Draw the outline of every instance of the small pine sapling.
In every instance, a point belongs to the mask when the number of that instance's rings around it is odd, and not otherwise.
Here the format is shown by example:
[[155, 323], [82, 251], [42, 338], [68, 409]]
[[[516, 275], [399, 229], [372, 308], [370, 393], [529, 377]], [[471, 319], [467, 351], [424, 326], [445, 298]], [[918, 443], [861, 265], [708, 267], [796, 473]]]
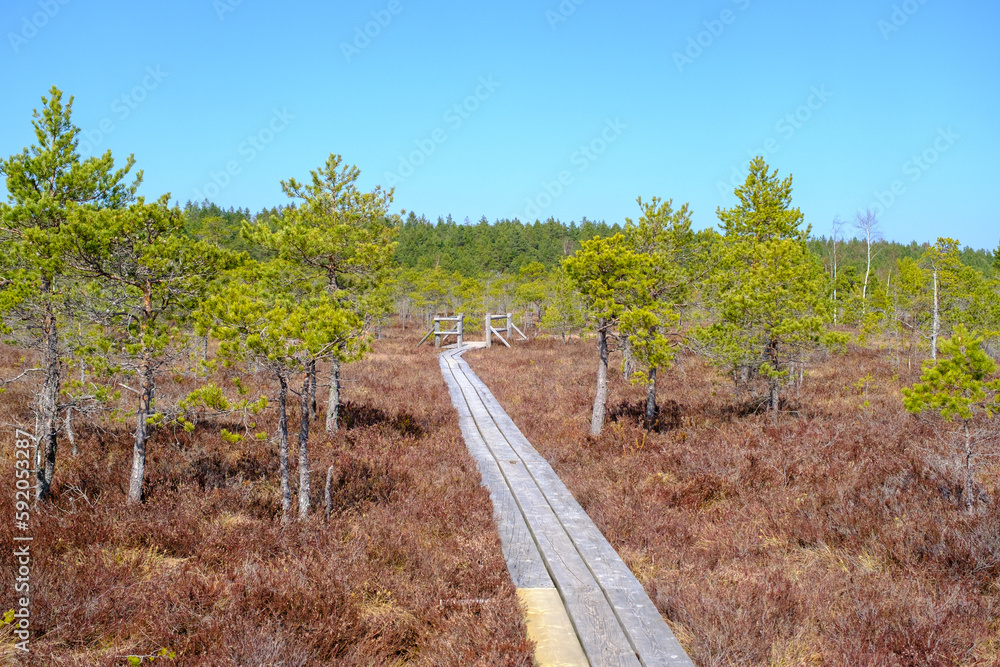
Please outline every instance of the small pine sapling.
[[998, 366], [981, 347], [983, 338], [972, 335], [963, 325], [957, 325], [952, 338], [941, 341], [939, 359], [925, 361], [920, 382], [902, 390], [906, 409], [915, 414], [927, 411], [936, 413], [948, 423], [956, 424], [962, 445], [961, 450], [964, 470], [963, 501], [966, 510], [971, 513], [975, 505], [974, 462], [980, 430], [973, 427], [993, 418], [1000, 410], [1000, 378], [994, 378]]

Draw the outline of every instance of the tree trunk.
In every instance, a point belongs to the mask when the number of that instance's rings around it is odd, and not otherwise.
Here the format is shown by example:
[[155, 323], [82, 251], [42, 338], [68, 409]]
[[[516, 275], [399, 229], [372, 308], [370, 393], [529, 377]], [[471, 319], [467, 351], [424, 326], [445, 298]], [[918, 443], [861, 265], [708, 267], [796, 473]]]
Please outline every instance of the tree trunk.
[[324, 515], [326, 519], [329, 519], [332, 509], [332, 499], [331, 490], [333, 466], [332, 465], [328, 467], [324, 493]]
[[593, 407], [590, 434], [595, 437], [601, 433], [605, 418], [607, 391], [608, 349], [606, 328], [607, 324], [606, 320], [600, 319], [598, 329], [598, 341], [599, 361], [597, 379], [597, 387]]
[[72, 454], [74, 457], [78, 455], [78, 446], [72, 427], [72, 415], [73, 407], [69, 406], [66, 411], [65, 420], [65, 426], [67, 437], [72, 447]]
[[291, 495], [289, 478], [288, 449], [287, 402], [288, 385], [284, 370], [279, 370], [276, 375], [279, 382], [279, 466], [282, 513], [282, 522], [286, 524], [290, 523], [291, 501]]
[[308, 457], [308, 440], [310, 417], [310, 375], [307, 373], [303, 381], [301, 397], [301, 426], [299, 434], [298, 468], [299, 472], [299, 489], [298, 502], [300, 519], [306, 519], [310, 508], [310, 487]]
[[[777, 415], [780, 401], [780, 379], [776, 376], [769, 378], [770, 382], [769, 401], [769, 410], [775, 415]], [[778, 341], [772, 340], [768, 346], [767, 356], [771, 366], [772, 373], [777, 373], [779, 369], [778, 348]]]
[[636, 364], [631, 342], [626, 336], [622, 346], [623, 358], [623, 363], [622, 367], [623, 377], [626, 381], [630, 380], [632, 376], [635, 372]]
[[838, 323], [837, 285], [837, 240], [835, 235], [833, 241], [833, 292], [832, 296], [833, 302], [833, 323], [835, 327]]
[[335, 358], [331, 362], [329, 396], [327, 408], [325, 428], [328, 433], [333, 433], [337, 431], [339, 427], [340, 381], [340, 360]]
[[650, 430], [653, 426], [657, 411], [656, 396], [656, 385], [657, 367], [651, 367], [648, 372], [648, 376], [647, 395], [645, 409], [645, 426], [646, 430]]
[[865, 317], [867, 313], [867, 288], [870, 276], [871, 262], [871, 236], [869, 231], [866, 235], [867, 258], [866, 271], [863, 289], [862, 306], [862, 316]]
[[149, 434], [148, 420], [151, 414], [155, 386], [153, 366], [150, 351], [145, 351], [140, 366], [140, 384], [139, 405], [137, 411], [137, 423], [134, 439], [133, 457], [128, 498], [129, 504], [136, 504], [141, 502], [145, 474], [146, 450]]
[[309, 361], [308, 367], [309, 389], [309, 414], [311, 419], [315, 420], [318, 415], [316, 394], [317, 392], [317, 372], [315, 359]]
[[741, 398], [748, 385], [750, 378], [750, 368], [748, 364], [739, 364], [734, 371], [734, 393], [738, 401]]
[[974, 493], [973, 462], [973, 448], [972, 439], [967, 421], [964, 425], [965, 444], [964, 453], [965, 475], [963, 493], [963, 498], [966, 511], [971, 514], [974, 510], [975, 500]]
[[[37, 468], [36, 500], [45, 500], [49, 498], [54, 471], [58, 444], [57, 440], [58, 398], [60, 390], [60, 364], [56, 323], [56, 317], [50, 306], [46, 306], [46, 311], [43, 317], [43, 331], [44, 339], [43, 362], [45, 377], [39, 399], [39, 428], [36, 433], [42, 456], [42, 462]], [[47, 282], [41, 287], [45, 291], [51, 291]]]
[[940, 331], [939, 287], [938, 286], [938, 272], [936, 267], [933, 272], [933, 317], [931, 347], [931, 358], [936, 360], [937, 356], [937, 343]]

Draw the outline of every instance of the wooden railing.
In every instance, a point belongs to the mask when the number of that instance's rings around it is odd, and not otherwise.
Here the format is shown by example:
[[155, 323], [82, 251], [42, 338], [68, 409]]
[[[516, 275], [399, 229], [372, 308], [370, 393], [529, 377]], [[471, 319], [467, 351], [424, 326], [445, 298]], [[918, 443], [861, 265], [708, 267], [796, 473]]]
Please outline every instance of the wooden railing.
[[[520, 336], [519, 340], [530, 340], [514, 323], [512, 313], [497, 315], [486, 313], [484, 318], [485, 346], [491, 347], [494, 336], [509, 349], [515, 333]], [[433, 327], [421, 340], [416, 347], [419, 347], [433, 335], [435, 347], [440, 349], [448, 336], [457, 336], [457, 345], [460, 349], [464, 344], [464, 314], [460, 313], [455, 316], [435, 316]], [[443, 323], [454, 323], [454, 328], [443, 329]]]
[[[495, 335], [506, 347], [511, 348], [510, 343], [500, 334], [506, 334], [512, 341], [514, 332], [518, 333], [523, 341], [529, 338], [518, 328], [514, 325], [512, 313], [497, 315], [493, 315], [488, 312], [485, 316], [484, 326], [485, 332], [485, 341], [487, 349], [492, 346], [492, 337]], [[495, 320], [504, 323], [499, 327], [494, 325]]]
[[[457, 337], [457, 341], [458, 347], [462, 347], [464, 340], [464, 314], [460, 313], [453, 317], [435, 316], [433, 328], [422, 338], [417, 347], [423, 344], [429, 337], [434, 336], [434, 343], [436, 348], [440, 348], [445, 338], [453, 335]], [[455, 322], [455, 328], [450, 330], [443, 330], [441, 327], [443, 322]]]

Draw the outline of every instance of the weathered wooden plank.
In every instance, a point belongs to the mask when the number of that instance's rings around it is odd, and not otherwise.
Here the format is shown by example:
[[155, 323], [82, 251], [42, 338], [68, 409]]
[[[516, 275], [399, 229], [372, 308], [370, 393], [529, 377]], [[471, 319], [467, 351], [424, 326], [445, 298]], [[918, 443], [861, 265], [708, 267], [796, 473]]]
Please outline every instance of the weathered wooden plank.
[[480, 435], [492, 453], [519, 506], [548, 571], [566, 604], [566, 608], [589, 659], [594, 665], [640, 665], [629, 641], [593, 574], [523, 462], [512, 448], [465, 374], [455, 372], [459, 361], [449, 354], [448, 367], [462, 392], [466, 406], [474, 418]]
[[[682, 649], [649, 599], [644, 589], [559, 479], [546, 461], [539, 456], [505, 413], [491, 404], [491, 413], [534, 477], [601, 586], [619, 618], [637, 653], [646, 664], [689, 664]], [[482, 396], [485, 403], [490, 403], [486, 396]]]
[[484, 486], [489, 490], [494, 509], [494, 516], [500, 536], [502, 549], [513, 581], [516, 587], [535, 588], [554, 586], [544, 565], [542, 558], [511, 492], [491, 455], [486, 454], [475, 454]]
[[540, 554], [509, 488], [504, 480], [497, 463], [483, 441], [458, 385], [448, 365], [448, 359], [454, 353], [446, 353], [439, 358], [443, 374], [459, 415], [460, 428], [469, 450], [476, 462], [482, 478], [482, 483], [490, 493], [494, 517], [500, 537], [502, 551], [514, 584], [519, 588], [539, 588], [554, 587]]
[[512, 346], [504, 339], [499, 330], [491, 328], [492, 335], [497, 336], [495, 337], [508, 348]]
[[671, 665], [692, 665], [690, 660], [638, 581], [545, 460], [537, 452], [519, 430], [486, 387], [463, 361], [456, 359], [455, 371], [460, 371], [475, 390], [499, 430], [522, 462], [562, 524], [564, 529], [599, 584], [606, 599], [610, 603], [632, 646], [644, 664]]
[[[567, 611], [576, 628], [585, 651], [593, 665], [638, 665], [626, 637], [593, 576], [566, 533], [562, 525], [519, 460], [501, 460], [501, 467], [520, 505], [550, 574], [566, 604]], [[502, 451], [500, 446], [487, 437], [487, 442]]]
[[434, 334], [434, 329], [431, 329], [421, 340], [416, 347], [420, 347], [430, 336]]
[[535, 642], [535, 664], [547, 667], [588, 667], [589, 663], [557, 589], [553, 587], [532, 589], [520, 588], [517, 592], [518, 598], [525, 610], [525, 623], [529, 639]]

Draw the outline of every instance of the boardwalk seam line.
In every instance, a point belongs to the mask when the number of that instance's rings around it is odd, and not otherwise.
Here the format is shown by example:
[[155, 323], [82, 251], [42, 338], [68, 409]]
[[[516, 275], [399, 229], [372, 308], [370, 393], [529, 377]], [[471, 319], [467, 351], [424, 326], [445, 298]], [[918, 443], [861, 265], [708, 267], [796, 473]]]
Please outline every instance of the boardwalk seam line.
[[[594, 571], [585, 555], [557, 512], [553, 508], [553, 514], [593, 578], [610, 608], [624, 635], [637, 659], [643, 667], [648, 667], [639, 652], [632, 638], [615, 605], [611, 599], [601, 580]], [[552, 503], [542, 484], [538, 480], [521, 454], [504, 432], [500, 425], [473, 381], [465, 373], [463, 368], [462, 372], [482, 403], [487, 407], [487, 412], [497, 429], [507, 442], [511, 449], [518, 458], [547, 503], [552, 507]]]
[[[560, 587], [557, 583], [557, 579], [551, 566], [547, 555], [543, 549], [529, 521], [524, 509], [511, 484], [509, 479], [500, 462], [500, 460], [493, 448], [488, 441], [481, 429], [478, 422], [474, 417], [472, 421], [476, 425], [476, 429], [490, 454], [496, 463], [502, 477], [509, 490], [514, 501], [517, 506], [519, 511], [524, 519], [526, 527], [532, 540], [535, 544], [546, 570], [553, 582], [555, 590], [558, 592], [560, 599], [567, 613], [567, 615], [575, 633], [576, 633], [579, 638], [580, 633], [580, 629], [575, 621], [568, 605], [567, 605], [565, 597]], [[472, 408], [465, 390], [458, 381], [458, 377], [455, 378], [458, 388], [464, 400], [472, 415]], [[455, 377], [455, 375], [455, 370], [451, 363], [452, 360], [459, 355], [454, 352], [444, 353], [448, 355], [447, 360], [447, 364], [449, 369]], [[488, 413], [489, 410], [478, 391], [476, 391], [474, 386], [463, 371], [462, 374], [470, 385], [477, 396], [486, 408]], [[581, 643], [581, 647], [586, 655], [586, 647]], [[560, 520], [559, 523], [565, 533], [565, 527]], [[548, 499], [542, 491], [542, 495], [548, 503]], [[558, 522], [558, 514], [557, 516], [553, 510], [553, 512]], [[575, 549], [576, 545], [570, 537]], [[589, 572], [590, 570], [589, 565], [587, 565]], [[586, 656], [590, 661], [590, 656]], [[507, 440], [508, 445], [511, 443]], [[631, 639], [629, 639], [630, 644], [631, 646]], [[593, 577], [593, 573], [591, 570], [591, 574]], [[599, 581], [597, 586], [600, 586]], [[522, 458], [522, 464], [524, 463]], [[602, 594], [604, 593], [602, 588]]]

